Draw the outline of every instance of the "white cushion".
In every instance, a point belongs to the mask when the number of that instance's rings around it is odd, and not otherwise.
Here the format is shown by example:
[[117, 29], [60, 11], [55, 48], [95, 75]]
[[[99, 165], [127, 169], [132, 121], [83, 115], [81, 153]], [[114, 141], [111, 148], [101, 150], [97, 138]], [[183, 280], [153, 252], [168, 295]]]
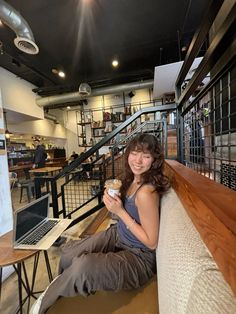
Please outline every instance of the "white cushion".
[[[236, 300], [230, 288], [219, 271], [218, 268], [187, 214], [174, 190], [172, 189], [162, 198], [161, 205], [161, 216], [159, 240], [157, 251], [157, 274], [158, 282], [159, 310], [160, 314], [168, 314], [223, 313], [236, 313]], [[215, 286], [220, 287], [220, 289], [215, 289]], [[225, 296], [222, 299], [221, 295]]]

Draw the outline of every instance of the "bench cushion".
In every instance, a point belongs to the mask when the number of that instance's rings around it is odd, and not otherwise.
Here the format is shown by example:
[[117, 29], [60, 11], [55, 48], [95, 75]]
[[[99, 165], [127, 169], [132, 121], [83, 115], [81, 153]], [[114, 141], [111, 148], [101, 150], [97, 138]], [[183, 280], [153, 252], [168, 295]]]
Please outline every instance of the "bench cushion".
[[157, 271], [158, 283], [159, 305], [159, 312], [165, 314], [176, 314], [225, 313], [236, 313], [236, 300], [231, 289], [224, 279], [213, 259], [187, 214], [174, 190], [172, 189], [162, 198], [161, 205], [161, 218], [159, 240], [157, 251]]

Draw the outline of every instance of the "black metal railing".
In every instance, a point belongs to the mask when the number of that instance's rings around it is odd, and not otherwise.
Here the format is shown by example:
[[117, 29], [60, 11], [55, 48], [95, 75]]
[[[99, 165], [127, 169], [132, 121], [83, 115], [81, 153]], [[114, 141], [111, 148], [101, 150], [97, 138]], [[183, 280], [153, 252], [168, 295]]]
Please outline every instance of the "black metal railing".
[[[71, 226], [87, 217], [104, 206], [101, 199], [104, 187], [104, 183], [107, 178], [116, 177], [122, 174], [123, 168], [123, 155], [127, 141], [138, 132], [151, 132], [158, 136], [166, 151], [167, 126], [165, 114], [162, 120], [154, 121], [146, 121], [141, 124], [137, 124], [137, 128], [129, 134], [125, 136], [120, 132], [136, 120], [147, 113], [174, 111], [176, 107], [174, 103], [170, 105], [165, 105], [148, 108], [144, 108], [137, 112], [106, 136], [98, 143], [66, 167], [56, 175], [51, 177], [35, 177], [36, 193], [38, 198], [41, 194], [41, 187], [40, 182], [44, 180], [49, 183], [52, 196], [52, 204], [54, 217], [60, 216], [73, 218], [73, 223]], [[99, 154], [99, 150], [105, 145], [115, 138], [116, 140], [111, 147], [111, 151], [109, 155]]]
[[[190, 47], [176, 83], [178, 123], [178, 155], [179, 161], [203, 175], [208, 177], [232, 189], [236, 190], [236, 106], [236, 77], [235, 56], [236, 46], [235, 31], [236, 23], [235, 25], [236, 4], [232, 3], [230, 6], [224, 1], [211, 2], [209, 6], [209, 11], [205, 15], [211, 19], [205, 18], [200, 30], [195, 35]], [[186, 76], [213, 23], [218, 26], [212, 32], [209, 46], [200, 64], [184, 89], [183, 88]], [[203, 83], [207, 75], [209, 79], [207, 83]]]

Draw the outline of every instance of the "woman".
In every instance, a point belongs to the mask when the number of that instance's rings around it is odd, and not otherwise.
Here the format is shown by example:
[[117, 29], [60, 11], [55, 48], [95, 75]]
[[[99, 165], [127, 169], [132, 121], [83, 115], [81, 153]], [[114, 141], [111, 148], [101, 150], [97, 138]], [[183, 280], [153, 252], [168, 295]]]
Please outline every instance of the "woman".
[[60, 274], [51, 284], [43, 297], [39, 313], [44, 313], [56, 300], [60, 296], [74, 296], [78, 294], [86, 296], [100, 290], [114, 291], [137, 288], [148, 282], [156, 272], [156, 265], [155, 250], [158, 241], [159, 221], [159, 204], [160, 196], [167, 190], [169, 183], [163, 172], [163, 166], [164, 158], [157, 139], [153, 135], [147, 134], [138, 134], [127, 146], [125, 154], [125, 176], [122, 181], [121, 196], [110, 197], [105, 189], [103, 200], [108, 210], [118, 216], [118, 224], [111, 226], [108, 230], [101, 232], [83, 240], [70, 242], [64, 247], [59, 269]]

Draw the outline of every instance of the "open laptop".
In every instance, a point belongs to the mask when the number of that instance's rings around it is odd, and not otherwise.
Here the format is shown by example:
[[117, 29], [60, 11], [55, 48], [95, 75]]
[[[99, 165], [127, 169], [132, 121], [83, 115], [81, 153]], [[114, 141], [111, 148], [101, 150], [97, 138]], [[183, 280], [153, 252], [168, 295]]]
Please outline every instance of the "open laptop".
[[48, 194], [38, 199], [15, 211], [14, 215], [13, 238], [13, 247], [16, 249], [26, 249], [43, 250], [47, 250], [57, 239], [62, 233], [70, 224], [72, 221], [72, 219], [62, 219], [50, 218], [48, 217], [49, 203], [49, 194]]

